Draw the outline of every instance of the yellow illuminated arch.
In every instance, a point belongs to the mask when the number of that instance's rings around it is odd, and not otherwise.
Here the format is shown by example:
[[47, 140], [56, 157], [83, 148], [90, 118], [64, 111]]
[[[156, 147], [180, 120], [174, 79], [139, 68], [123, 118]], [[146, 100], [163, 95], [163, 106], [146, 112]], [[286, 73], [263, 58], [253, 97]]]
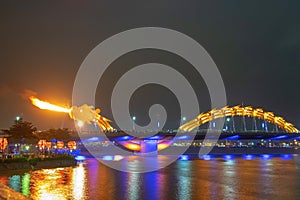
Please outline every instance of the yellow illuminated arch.
[[254, 108], [250, 106], [245, 106], [245, 107], [237, 105], [238, 106], [230, 107], [227, 106], [220, 109], [214, 109], [206, 113], [202, 113], [199, 115], [194, 119], [186, 123], [179, 127], [179, 130], [188, 132], [193, 130], [199, 126], [206, 123], [219, 118], [237, 116], [242, 116], [253, 117], [264, 120], [276, 125], [280, 128], [288, 132], [293, 133], [297, 133], [299, 132], [297, 128], [295, 128], [293, 124], [285, 121], [282, 117], [276, 116], [275, 116], [273, 112], [267, 112], [260, 108]]

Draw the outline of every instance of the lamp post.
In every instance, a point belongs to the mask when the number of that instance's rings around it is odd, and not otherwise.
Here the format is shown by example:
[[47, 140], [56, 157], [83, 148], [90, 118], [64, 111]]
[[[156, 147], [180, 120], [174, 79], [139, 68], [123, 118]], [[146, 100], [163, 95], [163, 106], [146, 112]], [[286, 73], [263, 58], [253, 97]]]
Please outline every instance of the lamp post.
[[227, 124], [226, 122], [225, 125], [225, 130], [228, 131], [229, 131], [229, 130], [228, 126], [229, 128], [228, 124], [230, 123], [230, 118], [228, 116], [226, 119]]
[[187, 119], [184, 115], [181, 120], [181, 125], [183, 125]]
[[135, 130], [135, 124], [136, 116], [133, 116], [132, 119], [133, 126], [133, 130]]

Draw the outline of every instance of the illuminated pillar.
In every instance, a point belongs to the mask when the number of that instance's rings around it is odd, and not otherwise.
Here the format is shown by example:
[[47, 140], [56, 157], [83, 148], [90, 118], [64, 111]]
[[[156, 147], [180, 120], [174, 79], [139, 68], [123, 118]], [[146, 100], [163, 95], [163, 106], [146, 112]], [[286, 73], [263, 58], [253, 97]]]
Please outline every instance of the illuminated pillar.
[[234, 133], [236, 130], [235, 125], [234, 116], [232, 116], [232, 129]]
[[278, 127], [275, 123], [275, 132], [278, 132]]
[[264, 120], [265, 127], [265, 131], [268, 132], [268, 129], [267, 122], [268, 121]]
[[145, 140], [147, 139], [143, 140], [140, 143], [141, 147], [141, 151], [139, 152], [144, 153], [152, 153], [157, 154], [157, 149], [158, 151], [157, 145], [158, 147], [157, 143], [158, 145], [157, 141], [158, 142], [157, 140]]
[[245, 116], [243, 116], [243, 127], [245, 133], [247, 131], [246, 126]]
[[268, 132], [268, 129], [266, 120], [265, 119], [262, 123], [262, 125], [263, 131]]
[[[227, 117], [225, 123], [225, 129], [228, 133], [230, 131], [230, 127], [229, 129], [230, 125], [229, 127], [230, 124], [230, 120], [231, 121], [229, 117]], [[229, 125], [228, 126], [228, 124], [229, 124]]]
[[256, 118], [254, 116], [253, 119], [254, 130], [257, 131], [257, 125]]

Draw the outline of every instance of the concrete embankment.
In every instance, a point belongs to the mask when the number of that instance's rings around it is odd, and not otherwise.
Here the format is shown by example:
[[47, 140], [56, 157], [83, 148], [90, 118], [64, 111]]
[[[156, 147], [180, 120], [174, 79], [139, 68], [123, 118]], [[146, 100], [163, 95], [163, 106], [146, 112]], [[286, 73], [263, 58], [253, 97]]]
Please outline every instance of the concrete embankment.
[[3, 162], [0, 162], [0, 170], [28, 170], [35, 169], [50, 168], [63, 167], [76, 166], [77, 164], [77, 162], [76, 161], [72, 159], [61, 160], [57, 160], [53, 159], [55, 160], [43, 160], [35, 162], [11, 162], [7, 163]]

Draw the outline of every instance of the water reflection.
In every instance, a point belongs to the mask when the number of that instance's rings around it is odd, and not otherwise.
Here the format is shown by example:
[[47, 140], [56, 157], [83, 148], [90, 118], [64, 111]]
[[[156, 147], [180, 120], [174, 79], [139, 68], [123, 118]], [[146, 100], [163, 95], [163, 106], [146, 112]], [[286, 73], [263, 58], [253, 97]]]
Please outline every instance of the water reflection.
[[[130, 173], [120, 172], [123, 176], [125, 178], [122, 180], [125, 189], [127, 184], [128, 185], [127, 189], [124, 191], [126, 195], [127, 199], [132, 200], [141, 199], [163, 199], [164, 195], [165, 185], [165, 176], [164, 176], [160, 173], [157, 171], [153, 171], [155, 172], [141, 173]], [[155, 162], [151, 164], [153, 165], [157, 165], [159, 163]], [[127, 181], [123, 181], [125, 179]]]
[[139, 179], [140, 174], [138, 173], [129, 173], [128, 176], [128, 180], [130, 184], [128, 187], [127, 198], [127, 199], [131, 200], [135, 200], [139, 198], [139, 192], [140, 188]]
[[[72, 167], [51, 169], [47, 169], [0, 175], [0, 182], [1, 182], [33, 199], [72, 199], [76, 200], [85, 199], [127, 199], [131, 200], [138, 199], [249, 199], [300, 199], [300, 194], [299, 190], [300, 186], [300, 158], [296, 156], [285, 155], [277, 156], [265, 154], [255, 156], [251, 155], [239, 156], [227, 155], [221, 156], [207, 157], [200, 159], [190, 159], [190, 157], [184, 156], [179, 160], [171, 165], [154, 172], [146, 173], [129, 173], [117, 171], [106, 166], [94, 159], [90, 159], [76, 167]], [[124, 158], [130, 163], [130, 167], [134, 168], [140, 163], [134, 158]], [[150, 158], [152, 166], [159, 165], [163, 161], [164, 157], [160, 157], [156, 159]]]
[[222, 187], [223, 189], [223, 196], [229, 199], [238, 199], [236, 195], [237, 191], [239, 191], [238, 184], [239, 186], [239, 180], [236, 176], [236, 165], [235, 161], [231, 155], [226, 155], [224, 164], [222, 168], [222, 175], [223, 173], [222, 179], [221, 181], [224, 186]]
[[[66, 168], [46, 169], [33, 171], [26, 173], [22, 176], [22, 191], [21, 191], [24, 195], [29, 196], [33, 199], [47, 199], [52, 200], [57, 199], [61, 200], [66, 199], [76, 199], [74, 200], [84, 199], [85, 195], [84, 191], [85, 191], [86, 180], [85, 175], [85, 168], [80, 164], [77, 168]], [[19, 179], [15, 178], [17, 176], [13, 176], [9, 178], [9, 179], [14, 188], [15, 187], [20, 188]], [[14, 180], [12, 183], [12, 178]]]
[[9, 187], [10, 187], [15, 190], [19, 192], [21, 192], [21, 176], [19, 175], [14, 175], [10, 177], [9, 178]]
[[178, 195], [179, 199], [185, 200], [186, 199], [190, 199], [191, 181], [190, 173], [191, 169], [191, 162], [183, 161], [178, 161], [177, 164], [179, 169], [181, 169], [182, 170], [178, 170], [176, 174], [177, 175], [178, 183], [178, 189], [177, 187]]
[[30, 175], [29, 173], [25, 173], [23, 177], [22, 178], [22, 194], [26, 195], [24, 196], [29, 196], [30, 194]]
[[17, 175], [8, 176], [4, 176], [0, 177], [0, 182], [3, 184], [7, 185], [13, 189], [19, 192], [20, 192], [26, 196], [29, 196], [30, 194], [30, 174], [28, 173], [24, 173], [23, 175], [15, 174]]
[[85, 170], [82, 163], [77, 166], [79, 167], [73, 169], [73, 171], [72, 182], [74, 199], [77, 200], [84, 199], [82, 198], [86, 195], [84, 194], [86, 182], [85, 175]]

